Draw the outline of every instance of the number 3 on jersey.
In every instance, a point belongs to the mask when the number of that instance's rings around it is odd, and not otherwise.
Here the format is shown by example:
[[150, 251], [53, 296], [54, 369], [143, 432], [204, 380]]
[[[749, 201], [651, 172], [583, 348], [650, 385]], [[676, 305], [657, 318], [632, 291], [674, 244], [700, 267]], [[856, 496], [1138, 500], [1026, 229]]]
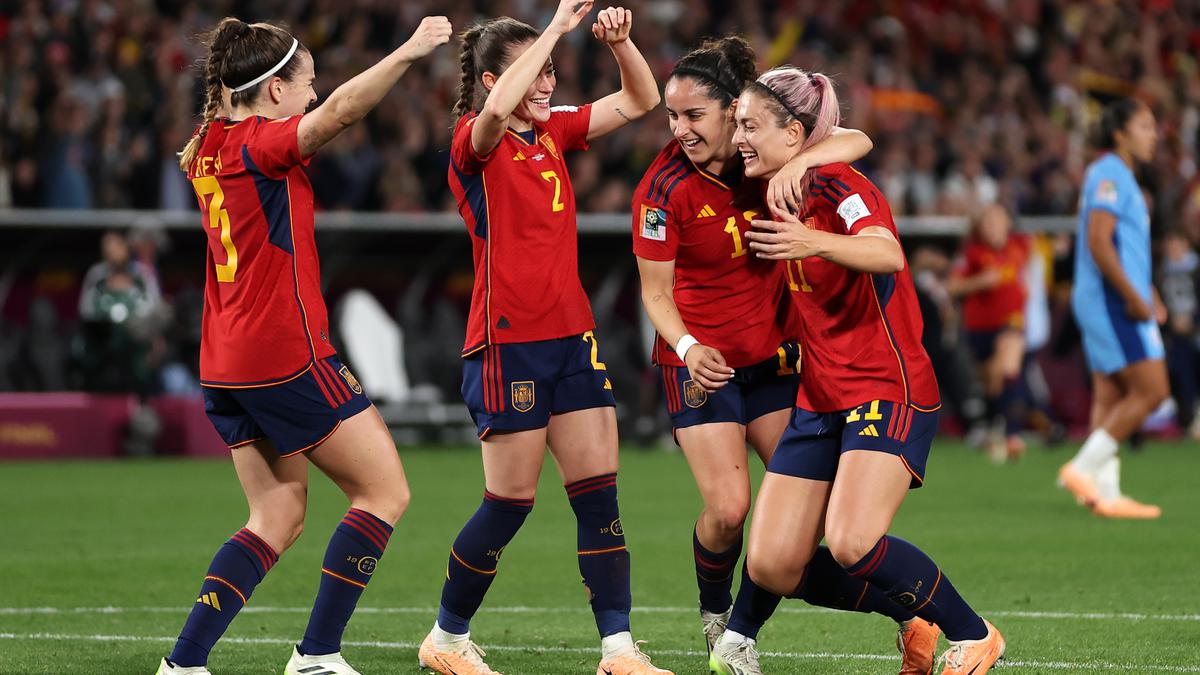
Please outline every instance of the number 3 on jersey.
[[237, 251], [231, 237], [231, 226], [227, 209], [223, 208], [224, 195], [216, 176], [205, 176], [192, 179], [193, 186], [202, 203], [207, 197], [211, 197], [208, 201], [208, 223], [211, 228], [220, 228], [220, 239], [227, 255], [227, 260], [225, 264], [216, 264], [217, 281], [223, 283], [234, 283], [237, 268], [238, 258]]

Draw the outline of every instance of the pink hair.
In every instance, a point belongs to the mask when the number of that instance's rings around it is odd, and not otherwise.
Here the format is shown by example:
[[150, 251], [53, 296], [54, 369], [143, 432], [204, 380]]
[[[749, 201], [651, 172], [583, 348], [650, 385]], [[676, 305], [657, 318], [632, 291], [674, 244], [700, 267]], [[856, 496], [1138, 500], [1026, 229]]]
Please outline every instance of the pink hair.
[[[822, 73], [812, 73], [790, 66], [780, 66], [763, 74], [747, 89], [760, 95], [774, 112], [780, 127], [786, 126], [793, 119], [801, 122], [806, 134], [800, 153], [829, 137], [840, 121], [840, 107], [831, 79]], [[811, 179], [811, 171], [804, 178], [805, 190]]]

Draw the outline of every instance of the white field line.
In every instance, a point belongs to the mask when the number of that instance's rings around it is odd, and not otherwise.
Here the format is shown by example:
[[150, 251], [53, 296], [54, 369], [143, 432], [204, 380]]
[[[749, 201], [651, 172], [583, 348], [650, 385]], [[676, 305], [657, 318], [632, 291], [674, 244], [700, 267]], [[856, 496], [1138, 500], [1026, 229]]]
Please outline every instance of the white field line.
[[[1076, 662], [1021, 660], [1004, 660], [1003, 664], [1008, 667], [1022, 667], [1043, 670], [1078, 670], [1132, 672], [1200, 673], [1200, 667], [1167, 665], [1119, 663], [1099, 661]], [[87, 634], [33, 633], [0, 633], [0, 640], [30, 640], [108, 642], [152, 642], [167, 645], [175, 641], [176, 637]], [[769, 652], [761, 652], [766, 656], [801, 660], [889, 662], [897, 660], [895, 655], [841, 653], [829, 652]], [[592, 654], [599, 652], [596, 648], [526, 645], [488, 645], [489, 651], [506, 652]], [[342, 645], [354, 647], [413, 650], [420, 646], [414, 642], [346, 641]], [[295, 644], [294, 639], [224, 637], [221, 643], [286, 646]], [[653, 654], [669, 656], [694, 657], [706, 656], [705, 652], [694, 650], [652, 650]]]
[[[1000, 611], [981, 611], [984, 617], [1050, 620], [1145, 621], [1187, 622], [1200, 622], [1200, 614], [1173, 614], [1048, 611]], [[0, 615], [103, 614], [167, 613], [183, 614], [189, 611], [189, 607], [125, 607], [101, 606], [97, 607], [0, 607]], [[587, 607], [555, 607], [502, 606], [479, 608], [482, 613], [539, 614], [588, 613]], [[438, 610], [434, 607], [358, 607], [356, 614], [411, 614], [434, 615]], [[240, 611], [248, 613], [297, 613], [308, 614], [312, 608], [304, 607], [250, 606]], [[696, 608], [680, 607], [633, 607], [633, 613], [682, 614], [696, 614]], [[815, 614], [836, 613], [837, 610], [812, 607], [782, 607], [777, 612], [785, 614]]]

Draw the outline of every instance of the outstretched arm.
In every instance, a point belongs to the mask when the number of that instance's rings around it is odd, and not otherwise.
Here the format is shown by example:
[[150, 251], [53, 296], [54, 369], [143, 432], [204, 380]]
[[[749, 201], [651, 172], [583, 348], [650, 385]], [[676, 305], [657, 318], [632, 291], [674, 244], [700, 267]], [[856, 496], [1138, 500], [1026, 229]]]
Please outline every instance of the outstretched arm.
[[632, 11], [621, 7], [609, 7], [599, 14], [592, 30], [594, 36], [608, 44], [619, 66], [621, 81], [621, 89], [594, 102], [592, 106], [587, 139], [592, 140], [617, 129], [632, 121], [641, 117], [656, 107], [661, 99], [656, 81], [650, 68], [644, 57], [629, 38], [632, 21]]
[[337, 88], [322, 105], [302, 117], [298, 126], [299, 149], [302, 157], [310, 157], [320, 148], [363, 117], [378, 104], [414, 61], [427, 55], [436, 47], [449, 41], [452, 31], [450, 21], [444, 15], [424, 18], [411, 38], [385, 58]]
[[873, 148], [873, 141], [860, 130], [835, 127], [830, 136], [792, 158], [768, 183], [767, 204], [774, 213], [799, 212], [804, 199], [802, 194], [804, 177], [809, 170], [829, 164], [840, 162], [850, 163], [867, 155]]

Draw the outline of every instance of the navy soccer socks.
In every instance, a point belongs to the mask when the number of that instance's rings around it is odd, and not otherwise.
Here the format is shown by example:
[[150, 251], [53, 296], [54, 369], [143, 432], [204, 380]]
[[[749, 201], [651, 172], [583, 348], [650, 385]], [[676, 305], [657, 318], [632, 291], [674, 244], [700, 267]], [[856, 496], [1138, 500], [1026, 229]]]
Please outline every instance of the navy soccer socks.
[[867, 580], [893, 601], [920, 617], [938, 625], [950, 641], [974, 640], [986, 637], [987, 631], [985, 623], [967, 604], [937, 566], [927, 555], [907, 541], [885, 534], [862, 559], [846, 569], [851, 576]]
[[756, 639], [760, 629], [771, 617], [781, 601], [782, 597], [757, 586], [750, 577], [744, 562], [741, 581], [737, 597], [733, 605], [731, 616], [727, 624], [727, 629], [748, 638]]
[[351, 508], [336, 528], [328, 544], [322, 567], [319, 589], [302, 642], [297, 647], [300, 653], [306, 655], [320, 655], [339, 652], [343, 633], [361, 595], [371, 578], [391, 536], [393, 529], [388, 523], [363, 510]]
[[449, 559], [437, 622], [438, 627], [448, 633], [461, 635], [469, 632], [469, 622], [478, 609], [495, 576], [502, 552], [518, 531], [533, 508], [534, 499], [509, 499], [485, 491], [482, 503], [460, 532], [453, 545]]
[[590, 602], [601, 638], [630, 630], [629, 615], [632, 603], [630, 581], [630, 557], [626, 547], [619, 515], [617, 499], [616, 474], [611, 473], [576, 481], [565, 486], [571, 506], [577, 519], [578, 564], [584, 582], [589, 592]]
[[710, 551], [702, 545], [695, 530], [693, 530], [693, 544], [696, 575], [699, 592], [700, 608], [704, 611], [716, 614], [724, 613], [732, 604], [731, 586], [736, 566], [741, 554], [743, 542], [740, 536], [733, 546], [720, 553]]
[[278, 555], [266, 542], [249, 530], [243, 528], [220, 547], [211, 563], [197, 598], [168, 661], [179, 666], [204, 666], [207, 662], [209, 652], [250, 597], [253, 591], [278, 559]]
[[915, 615], [908, 609], [896, 603], [867, 580], [852, 576], [838, 564], [827, 547], [818, 546], [804, 573], [802, 580], [790, 597], [799, 598], [812, 605], [857, 612], [878, 613], [893, 619], [898, 623], [913, 619]]

